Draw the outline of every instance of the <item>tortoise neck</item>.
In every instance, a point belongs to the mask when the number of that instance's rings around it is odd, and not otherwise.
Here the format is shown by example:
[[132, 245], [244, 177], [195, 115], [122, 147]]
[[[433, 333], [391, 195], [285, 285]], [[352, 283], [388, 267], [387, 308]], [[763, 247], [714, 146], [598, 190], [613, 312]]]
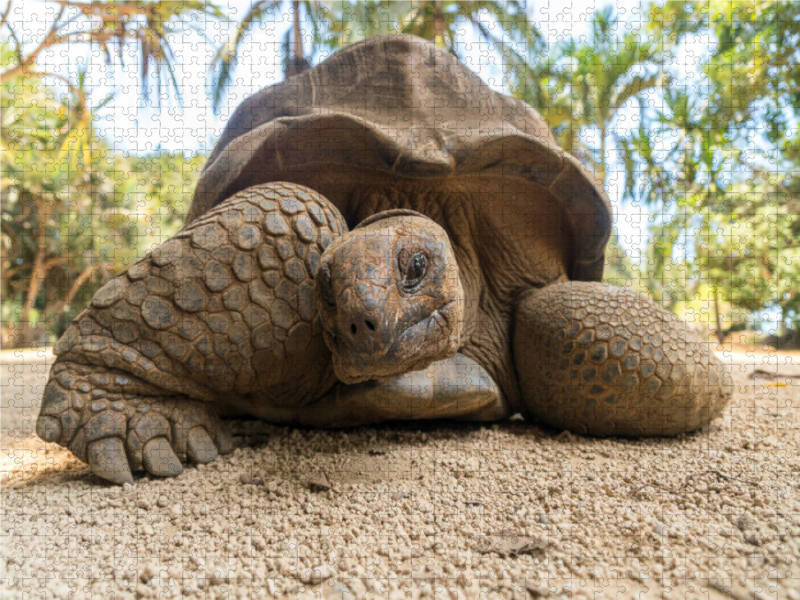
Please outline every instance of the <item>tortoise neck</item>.
[[363, 221], [383, 212], [402, 210], [415, 212], [432, 220], [441, 226], [446, 227], [448, 219], [446, 218], [450, 204], [463, 204], [466, 192], [458, 183], [451, 180], [441, 180], [433, 179], [427, 180], [393, 179], [385, 183], [369, 185], [354, 190], [347, 202], [346, 218], [351, 229]]

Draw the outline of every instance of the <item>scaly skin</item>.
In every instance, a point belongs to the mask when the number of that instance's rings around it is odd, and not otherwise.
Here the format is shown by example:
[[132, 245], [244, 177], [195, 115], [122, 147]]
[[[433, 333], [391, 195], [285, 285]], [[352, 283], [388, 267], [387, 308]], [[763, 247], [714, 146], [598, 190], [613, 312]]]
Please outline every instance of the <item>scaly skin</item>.
[[[177, 475], [184, 459], [205, 463], [228, 446], [216, 411], [234, 411], [280, 422], [330, 426], [387, 419], [440, 417], [498, 419], [519, 411], [555, 426], [598, 434], [668, 434], [697, 429], [718, 414], [728, 397], [728, 378], [711, 353], [677, 319], [636, 294], [595, 283], [563, 283], [601, 280], [605, 248], [612, 230], [611, 207], [599, 183], [574, 158], [558, 148], [542, 116], [521, 101], [492, 92], [452, 56], [418, 37], [391, 35], [357, 43], [297, 77], [264, 89], [240, 105], [203, 171], [183, 231], [100, 291], [56, 346], [58, 360], [46, 389], [37, 431], [44, 438], [68, 446], [101, 476], [119, 482], [130, 481], [130, 466], [161, 475]], [[380, 213], [400, 209], [416, 210], [418, 218], [378, 224]], [[328, 300], [313, 297], [317, 266], [324, 264], [325, 285], [316, 287]], [[376, 217], [326, 249], [333, 237]], [[294, 182], [265, 184], [270, 178]]]
[[729, 373], [709, 349], [709, 344], [683, 322], [649, 299], [631, 290], [599, 283], [565, 282], [526, 292], [521, 297], [517, 308], [514, 352], [526, 416], [557, 428], [598, 435], [671, 435], [698, 429], [718, 415], [730, 399], [732, 384]]
[[45, 390], [37, 431], [42, 438], [68, 447], [100, 476], [121, 483], [131, 480], [130, 470], [143, 468], [157, 475], [175, 475], [181, 471], [180, 461], [208, 462], [231, 447], [216, 411], [230, 398], [237, 407], [264, 403], [300, 405], [317, 399], [336, 384], [315, 312], [314, 281], [322, 251], [347, 228], [339, 212], [315, 191], [296, 185], [272, 184], [252, 188], [231, 197], [99, 290], [87, 310], [82, 313], [55, 346], [57, 360]]

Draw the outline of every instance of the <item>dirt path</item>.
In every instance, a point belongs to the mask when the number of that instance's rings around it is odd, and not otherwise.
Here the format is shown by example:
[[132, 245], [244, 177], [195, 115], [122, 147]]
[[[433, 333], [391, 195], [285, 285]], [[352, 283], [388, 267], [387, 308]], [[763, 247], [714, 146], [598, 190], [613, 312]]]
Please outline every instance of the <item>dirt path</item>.
[[[138, 476], [134, 485], [118, 488], [105, 484], [64, 451], [31, 435], [47, 367], [47, 357], [2, 354], [2, 435], [0, 461], [2, 488], [2, 568], [0, 594], [3, 598], [266, 598], [528, 598], [532, 597], [625, 598], [800, 598], [800, 360], [796, 356], [725, 353], [737, 386], [731, 407], [704, 432], [671, 439], [593, 439], [545, 429], [517, 420], [487, 426], [444, 423], [402, 424], [324, 432], [270, 426], [259, 422], [234, 422], [237, 450], [207, 467], [189, 468], [175, 480]], [[324, 472], [332, 484], [330, 491], [312, 491], [308, 482]], [[767, 374], [753, 379], [756, 368]]]

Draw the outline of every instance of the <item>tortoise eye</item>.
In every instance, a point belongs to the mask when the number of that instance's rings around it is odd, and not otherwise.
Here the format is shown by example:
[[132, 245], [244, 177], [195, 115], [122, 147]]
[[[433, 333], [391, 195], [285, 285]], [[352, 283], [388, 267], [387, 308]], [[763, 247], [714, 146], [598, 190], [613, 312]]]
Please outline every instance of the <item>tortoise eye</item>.
[[424, 277], [427, 271], [427, 259], [424, 253], [418, 252], [411, 257], [408, 263], [408, 267], [405, 274], [403, 285], [406, 290], [412, 289], [418, 285]]

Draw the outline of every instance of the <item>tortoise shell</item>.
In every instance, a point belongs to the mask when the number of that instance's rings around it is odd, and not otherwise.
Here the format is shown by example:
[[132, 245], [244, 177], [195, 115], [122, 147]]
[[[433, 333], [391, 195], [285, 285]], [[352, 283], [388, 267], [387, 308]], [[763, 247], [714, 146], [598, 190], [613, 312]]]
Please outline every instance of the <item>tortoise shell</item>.
[[275, 181], [287, 181], [309, 186], [327, 196], [347, 217], [347, 199], [368, 174], [394, 179], [442, 179], [473, 175], [523, 179], [538, 185], [562, 207], [572, 234], [572, 262], [566, 270], [571, 280], [598, 281], [602, 278], [605, 250], [612, 228], [610, 203], [592, 172], [558, 146], [541, 115], [523, 101], [492, 91], [473, 71], [431, 42], [409, 35], [380, 36], [349, 46], [313, 68], [264, 89], [242, 102], [235, 110], [203, 170], [186, 221], [191, 222], [231, 195], [254, 185]]

